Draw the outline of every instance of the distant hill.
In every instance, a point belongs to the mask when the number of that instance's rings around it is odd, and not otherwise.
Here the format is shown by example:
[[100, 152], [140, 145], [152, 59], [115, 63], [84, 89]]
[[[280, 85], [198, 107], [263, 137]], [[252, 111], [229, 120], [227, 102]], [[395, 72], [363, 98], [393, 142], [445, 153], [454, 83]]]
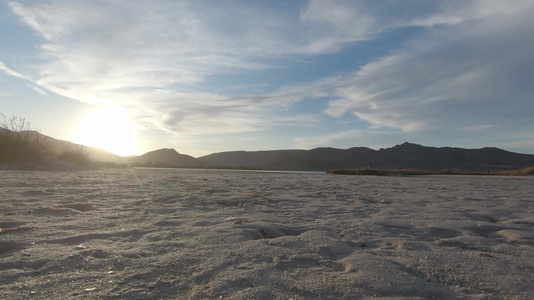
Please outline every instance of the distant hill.
[[534, 155], [522, 154], [515, 153], [492, 147], [487, 147], [479, 149], [470, 149], [446, 147], [439, 148], [431, 147], [427, 147], [410, 143], [405, 143], [391, 148], [383, 149], [378, 151], [387, 163], [388, 168], [399, 167], [435, 170], [448, 169], [456, 169], [478, 171], [505, 170], [534, 166]]
[[514, 153], [497, 148], [489, 147], [478, 149], [469, 149], [449, 147], [428, 147], [407, 142], [390, 148], [375, 150], [364, 147], [357, 147], [346, 149], [324, 148], [317, 148], [309, 150], [236, 151], [216, 153], [197, 158], [187, 155], [178, 153], [175, 149], [161, 149], [149, 152], [140, 156], [128, 157], [122, 157], [94, 147], [88, 147], [62, 140], [55, 139], [36, 132], [30, 132], [40, 138], [45, 139], [52, 154], [58, 155], [67, 150], [75, 150], [80, 147], [84, 147], [93, 161], [116, 163], [120, 164], [128, 162], [134, 165], [152, 167], [216, 168], [282, 170], [309, 170], [324, 171], [332, 169], [349, 168], [364, 168], [401, 169], [410, 168], [430, 170], [441, 170], [448, 169], [468, 171], [495, 171], [519, 169], [534, 166], [534, 155]]
[[87, 152], [93, 161], [104, 162], [109, 162], [123, 164], [127, 162], [135, 164], [142, 164], [148, 166], [157, 166], [180, 167], [190, 168], [193, 167], [200, 167], [202, 163], [193, 157], [188, 155], [180, 154], [174, 149], [160, 149], [146, 153], [140, 156], [122, 157], [98, 148], [86, 146], [62, 140], [55, 139], [37, 132], [31, 132], [41, 138], [48, 140], [49, 149], [54, 155], [58, 155], [65, 151], [78, 149], [78, 148], [83, 147]]
[[214, 153], [197, 159], [209, 167], [256, 169], [301, 170], [324, 170], [340, 168], [411, 168], [435, 170], [450, 169], [481, 171], [489, 171], [517, 169], [534, 165], [534, 155], [522, 154], [515, 153], [496, 148], [469, 149], [445, 147], [441, 148], [427, 147], [410, 143], [406, 143], [390, 148], [375, 150], [363, 147], [357, 147], [344, 150], [332, 148], [318, 148], [310, 150], [280, 150], [247, 152], [241, 151]]
[[160, 149], [153, 151], [149, 152], [140, 156], [127, 158], [128, 162], [134, 164], [142, 164], [148, 166], [153, 166], [158, 167], [158, 166], [181, 167], [188, 168], [201, 167], [202, 163], [193, 157], [188, 155], [180, 154], [174, 149]]
[[123, 164], [127, 162], [135, 164], [141, 164], [150, 166], [186, 167], [184, 168], [196, 167], [200, 167], [202, 163], [193, 157], [188, 155], [180, 154], [174, 149], [160, 149], [146, 153], [140, 156], [122, 157], [98, 148], [86, 146], [62, 140], [55, 139], [35, 131], [33, 134], [47, 141], [49, 151], [54, 155], [58, 155], [69, 150], [75, 150], [81, 147], [83, 147], [93, 161], [104, 162], [109, 162]]
[[285, 170], [326, 170], [332, 168], [341, 168], [359, 165], [364, 166], [371, 161], [379, 163], [374, 150], [367, 148], [361, 147], [344, 150], [332, 148], [318, 148], [310, 150], [281, 150], [248, 152], [244, 151], [226, 152], [212, 154], [198, 158], [204, 164], [212, 167], [227, 168], [262, 169]]
[[82, 147], [87, 151], [92, 160], [97, 161], [103, 162], [124, 163], [125, 161], [123, 157], [117, 155], [103, 150], [98, 148], [85, 146], [66, 141], [53, 138], [42, 134], [36, 131], [31, 132], [38, 137], [46, 140], [50, 150], [54, 155], [58, 155], [65, 151], [72, 150]]

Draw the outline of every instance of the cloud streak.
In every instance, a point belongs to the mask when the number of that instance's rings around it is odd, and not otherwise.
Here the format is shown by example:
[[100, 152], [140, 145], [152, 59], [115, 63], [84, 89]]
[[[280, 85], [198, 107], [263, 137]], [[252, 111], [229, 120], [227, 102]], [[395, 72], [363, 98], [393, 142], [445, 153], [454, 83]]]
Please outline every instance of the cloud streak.
[[25, 76], [18, 72], [8, 67], [2, 62], [0, 60], [0, 71], [2, 71], [6, 74], [13, 77], [23, 79], [27, 79]]
[[[369, 126], [355, 129], [337, 127], [329, 134], [313, 138], [294, 138], [294, 145], [301, 146], [338, 141], [383, 130], [401, 133], [406, 137], [420, 138], [458, 131], [489, 134], [492, 130], [503, 136], [512, 134], [521, 125], [526, 131], [534, 130], [532, 117], [534, 88], [530, 82], [534, 67], [534, 39], [532, 35], [534, 9], [531, 1], [431, 1], [417, 4], [403, 2], [377, 6], [376, 1], [298, 1], [269, 3], [240, 1], [92, 1], [51, 0], [47, 1], [13, 1], [8, 4], [16, 16], [41, 37], [40, 63], [24, 69], [27, 77], [0, 63], [0, 70], [15, 78], [31, 78], [35, 84], [63, 96], [88, 104], [117, 106], [127, 110], [140, 128], [157, 128], [180, 136], [264, 131], [269, 128], [288, 126], [320, 126], [349, 116]], [[211, 77], [237, 74], [246, 75], [273, 69], [286, 70], [282, 62], [312, 57], [332, 56], [344, 51], [348, 45], [369, 43], [401, 30], [416, 32], [396, 49], [350, 69], [326, 75], [316, 81], [272, 86], [261, 92], [247, 92], [243, 95], [208, 92], [203, 86]], [[297, 111], [296, 105], [306, 106], [308, 99], [324, 99], [324, 104], [311, 112]], [[262, 81], [238, 83], [245, 86], [267, 86]]]
[[[335, 118], [349, 112], [377, 127], [388, 127], [401, 129], [405, 131], [428, 129], [446, 126], [450, 124], [469, 126], [491, 123], [503, 126], [513, 117], [527, 121], [533, 117], [523, 112], [534, 110], [531, 96], [534, 92], [534, 87], [528, 83], [525, 75], [530, 74], [534, 66], [534, 54], [526, 49], [534, 46], [534, 40], [528, 33], [534, 24], [529, 17], [532, 9], [512, 17], [500, 16], [497, 23], [506, 25], [495, 26], [496, 18], [486, 19], [464, 25], [463, 23], [441, 29], [434, 30], [414, 40], [408, 48], [399, 53], [370, 63], [336, 83], [335, 94], [338, 99], [331, 101], [325, 112]], [[511, 105], [522, 109], [510, 109]], [[522, 47], [511, 47], [511, 45], [522, 45]]]

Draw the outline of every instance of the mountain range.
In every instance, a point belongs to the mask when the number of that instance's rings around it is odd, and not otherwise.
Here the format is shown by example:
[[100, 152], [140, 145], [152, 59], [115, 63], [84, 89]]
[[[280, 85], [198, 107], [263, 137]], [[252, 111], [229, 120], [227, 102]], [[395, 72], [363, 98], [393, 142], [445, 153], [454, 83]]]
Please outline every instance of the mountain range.
[[373, 168], [394, 169], [411, 168], [433, 170], [453, 169], [471, 171], [492, 171], [518, 169], [534, 165], [534, 155], [515, 153], [496, 148], [469, 149], [446, 147], [438, 148], [419, 145], [411, 143], [406, 143], [390, 148], [375, 150], [364, 147], [356, 147], [348, 149], [322, 148], [317, 148], [309, 150], [283, 150], [250, 152], [240, 151], [216, 153], [197, 158], [198, 160], [208, 166], [230, 168], [293, 170], [325, 170], [341, 168]]
[[[385, 169], [404, 168], [411, 168], [431, 170], [440, 170], [449, 169], [471, 171], [493, 171], [517, 169], [534, 166], [534, 155], [515, 153], [492, 147], [487, 147], [479, 149], [469, 149], [450, 147], [428, 147], [407, 142], [393, 147], [376, 150], [364, 147], [355, 147], [347, 149], [323, 148], [317, 148], [309, 150], [235, 151], [216, 153], [196, 158], [185, 154], [180, 154], [174, 149], [161, 149], [149, 152], [139, 156], [127, 157], [122, 157], [97, 148], [89, 147], [84, 147], [94, 161], [117, 163], [128, 163], [135, 166], [154, 167], [214, 168], [247, 169], [322, 171], [341, 168], [381, 168]], [[57, 154], [65, 150], [84, 146], [48, 137], [50, 141], [50, 148]]]

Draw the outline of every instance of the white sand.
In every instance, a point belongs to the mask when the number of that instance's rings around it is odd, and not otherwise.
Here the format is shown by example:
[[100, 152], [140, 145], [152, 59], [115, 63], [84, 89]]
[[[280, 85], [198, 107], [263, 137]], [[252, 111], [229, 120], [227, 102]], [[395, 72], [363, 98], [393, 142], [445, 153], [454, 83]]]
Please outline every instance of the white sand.
[[76, 172], [42, 172], [0, 171], [0, 299], [363, 299], [370, 297], [386, 299], [534, 299], [534, 178], [440, 176], [418, 177], [375, 177], [184, 170], [105, 170]]

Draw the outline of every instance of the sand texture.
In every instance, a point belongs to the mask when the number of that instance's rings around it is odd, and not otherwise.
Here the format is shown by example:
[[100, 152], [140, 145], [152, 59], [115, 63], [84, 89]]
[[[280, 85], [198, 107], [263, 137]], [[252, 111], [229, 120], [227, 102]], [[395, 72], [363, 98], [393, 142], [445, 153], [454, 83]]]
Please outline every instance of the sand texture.
[[534, 178], [443, 176], [413, 177], [374, 177], [315, 174], [240, 172], [212, 170], [157, 170], [144, 169], [59, 172], [31, 171], [0, 171], [0, 299], [367, 299], [534, 299]]

